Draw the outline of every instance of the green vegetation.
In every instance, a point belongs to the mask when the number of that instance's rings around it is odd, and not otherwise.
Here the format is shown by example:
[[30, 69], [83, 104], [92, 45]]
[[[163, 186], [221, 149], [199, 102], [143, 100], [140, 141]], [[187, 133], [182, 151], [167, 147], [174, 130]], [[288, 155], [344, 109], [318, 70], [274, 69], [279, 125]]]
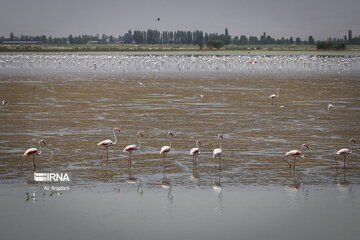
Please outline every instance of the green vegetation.
[[341, 42], [334, 42], [336, 43], [329, 41], [321, 41], [317, 42], [317, 50], [344, 50], [346, 46], [345, 43]]
[[207, 45], [208, 49], [212, 49], [214, 48], [219, 49], [224, 47], [224, 42], [220, 40], [211, 40], [207, 42]]
[[74, 36], [70, 34], [68, 37], [59, 37], [55, 38], [43, 35], [39, 36], [35, 36], [22, 35], [19, 37], [10, 32], [8, 39], [0, 35], [0, 52], [101, 52], [115, 51], [120, 52], [124, 51], [135, 52], [160, 51], [264, 51], [299, 51], [336, 50], [359, 51], [360, 37], [353, 37], [350, 29], [349, 34], [342, 39], [330, 39], [324, 42], [316, 42], [313, 36], [309, 36], [307, 40], [303, 40], [299, 37], [280, 38], [276, 39], [268, 35], [264, 32], [260, 37], [243, 35], [233, 37], [229, 34], [229, 30], [226, 28], [223, 34], [213, 33], [207, 33], [199, 30], [193, 31], [161, 31], [148, 29], [148, 31], [130, 30], [122, 36], [115, 37], [111, 35], [82, 35]]

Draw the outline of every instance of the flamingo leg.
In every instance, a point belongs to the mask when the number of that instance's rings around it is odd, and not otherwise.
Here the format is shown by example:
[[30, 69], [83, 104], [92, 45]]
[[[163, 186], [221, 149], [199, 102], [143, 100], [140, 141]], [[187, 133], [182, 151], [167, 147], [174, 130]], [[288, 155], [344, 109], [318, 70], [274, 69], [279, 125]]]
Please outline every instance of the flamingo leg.
[[107, 148], [104, 148], [104, 149], [101, 154], [100, 157], [100, 161], [102, 161], [102, 158], [104, 153]]
[[131, 166], [132, 162], [132, 155], [130, 151], [129, 154], [128, 165]]
[[294, 161], [294, 167], [293, 168], [295, 172], [296, 162], [296, 156], [293, 161]]
[[346, 153], [344, 156], [344, 170], [345, 168], [346, 157]]
[[335, 160], [336, 164], [336, 169], [338, 169], [338, 165], [336, 157], [336, 155], [334, 155]]
[[194, 158], [194, 166], [198, 165], [197, 164], [197, 155], [195, 155]]
[[219, 156], [218, 159], [219, 157], [218, 162], [219, 168], [217, 169], [222, 170], [221, 165], [221, 156], [219, 154]]
[[29, 156], [30, 155], [26, 156], [26, 157], [20, 164], [19, 169], [22, 170], [23, 163], [26, 161]]
[[108, 160], [108, 148], [106, 148], [106, 152], [107, 162]]
[[286, 162], [289, 166], [289, 170], [291, 168], [291, 164], [284, 158], [286, 157], [282, 157], [282, 160]]
[[33, 155], [33, 163], [34, 173], [36, 170], [35, 159], [35, 155]]

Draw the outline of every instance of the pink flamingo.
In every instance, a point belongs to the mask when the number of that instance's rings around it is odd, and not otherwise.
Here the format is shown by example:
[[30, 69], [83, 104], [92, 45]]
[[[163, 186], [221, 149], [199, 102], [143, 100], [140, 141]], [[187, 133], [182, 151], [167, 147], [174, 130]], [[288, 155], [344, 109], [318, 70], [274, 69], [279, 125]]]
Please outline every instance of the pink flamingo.
[[279, 87], [276, 92], [276, 94], [273, 94], [268, 97], [271, 99], [271, 103], [273, 106], [273, 100], [279, 97], [281, 90]]
[[42, 153], [41, 148], [41, 142], [45, 146], [46, 144], [44, 140], [40, 140], [38, 144], [39, 148], [40, 149], [35, 148], [31, 148], [27, 149], [23, 155], [26, 157], [20, 164], [19, 168], [22, 169], [23, 164], [28, 157], [31, 156], [33, 157], [33, 164], [34, 172], [36, 171], [35, 156], [36, 155], [40, 155]]
[[201, 145], [201, 143], [198, 139], [196, 142], [196, 148], [192, 148], [190, 151], [189, 155], [192, 155], [193, 157], [193, 165], [195, 166], [197, 165], [196, 158], [197, 160], [197, 155], [201, 154], [200, 153], [199, 145], [200, 147]]
[[[350, 148], [343, 148], [337, 151], [335, 155], [336, 167], [337, 169], [338, 167], [338, 166], [337, 162], [336, 157], [342, 155], [344, 156], [344, 167], [345, 169], [345, 164], [347, 155], [350, 155], [352, 152], [351, 146]], [[349, 143], [356, 143], [356, 140], [354, 138], [350, 138], [349, 141]]]
[[220, 134], [218, 134], [218, 138], [219, 144], [220, 145], [219, 148], [215, 148], [213, 151], [213, 157], [215, 160], [217, 156], [218, 159], [219, 170], [221, 170], [221, 164], [220, 160], [221, 161], [222, 150], [221, 139], [224, 137]]
[[166, 156], [167, 158], [167, 153], [170, 152], [171, 148], [171, 139], [174, 135], [173, 133], [169, 131], [167, 135], [167, 136], [169, 142], [169, 146], [163, 146], [161, 149], [160, 154], [163, 154], [164, 159], [163, 164], [164, 168], [166, 168], [166, 163], [167, 161]]
[[98, 143], [97, 145], [100, 146], [104, 146], [104, 149], [100, 156], [100, 162], [102, 159], [102, 157], [105, 151], [106, 151], [106, 156], [108, 161], [108, 148], [111, 146], [115, 145], [117, 142], [116, 131], [120, 132], [120, 129], [118, 128], [114, 128], [113, 131], [114, 136], [115, 140], [115, 142], [111, 141], [110, 139], [104, 140]]
[[[281, 158], [289, 165], [289, 168], [291, 168], [292, 166], [286, 159], [288, 157], [292, 157], [293, 159], [293, 166], [295, 172], [296, 158], [301, 158], [301, 160], [304, 156], [304, 153], [300, 152], [302, 151], [296, 150], [292, 150], [288, 152], [286, 152], [284, 157]], [[309, 145], [307, 144], [302, 144], [301, 149], [305, 148], [308, 149], [309, 147]]]
[[135, 151], [140, 149], [141, 145], [139, 136], [141, 136], [141, 138], [143, 138], [143, 134], [140, 132], [138, 132], [137, 135], [138, 142], [139, 146], [136, 146], [136, 144], [128, 145], [128, 146], [124, 148], [123, 152], [128, 152], [129, 154], [129, 159], [128, 164], [131, 165], [131, 156], [132, 152], [136, 152]]

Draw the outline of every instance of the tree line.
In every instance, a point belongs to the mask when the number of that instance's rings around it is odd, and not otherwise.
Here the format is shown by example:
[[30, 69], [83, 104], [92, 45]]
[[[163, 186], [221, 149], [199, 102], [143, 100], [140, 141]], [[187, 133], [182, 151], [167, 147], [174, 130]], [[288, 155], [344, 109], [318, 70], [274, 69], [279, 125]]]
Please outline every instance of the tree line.
[[[240, 45], [251, 45], [258, 44], [262, 45], [271, 44], [307, 44], [312, 45], [316, 44], [314, 37], [310, 36], [306, 39], [302, 39], [299, 37], [294, 38], [292, 37], [287, 38], [283, 37], [275, 39], [264, 32], [260, 37], [254, 36], [249, 36], [241, 35], [232, 37], [229, 33], [227, 27], [223, 33], [209, 33], [198, 30], [194, 31], [185, 31], [181, 30], [175, 31], [161, 31], [149, 29], [145, 31], [137, 30], [132, 31], [130, 30], [123, 35], [116, 36], [103, 34], [89, 35], [85, 34], [76, 36], [71, 34], [67, 37], [55, 37], [42, 35], [40, 36], [36, 36], [24, 35], [16, 36], [11, 32], [9, 37], [0, 36], [0, 43], [4, 43], [6, 41], [36, 41], [45, 44], [77, 44], [100, 43], [106, 44], [121, 43], [130, 44], [134, 43], [139, 44], [190, 44], [202, 46], [203, 44], [207, 44], [211, 41], [220, 41], [225, 45], [231, 44]], [[339, 39], [331, 38], [327, 41], [334, 42], [360, 44], [360, 37], [353, 37], [350, 39], [343, 38], [345, 39]]]

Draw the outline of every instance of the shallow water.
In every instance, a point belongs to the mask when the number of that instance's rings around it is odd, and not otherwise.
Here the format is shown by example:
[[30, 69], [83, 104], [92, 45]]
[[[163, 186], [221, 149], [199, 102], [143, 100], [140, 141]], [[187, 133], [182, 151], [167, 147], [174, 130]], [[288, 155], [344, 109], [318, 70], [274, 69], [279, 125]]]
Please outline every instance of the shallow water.
[[[342, 147], [349, 147], [348, 138], [359, 138], [360, 128], [360, 56], [260, 55], [212, 55], [196, 56], [190, 55], [70, 54], [0, 54], [0, 98], [8, 101], [7, 106], [0, 106], [0, 173], [3, 209], [13, 206], [29, 210], [24, 213], [27, 219], [33, 215], [58, 206], [62, 209], [72, 204], [84, 213], [95, 206], [98, 198], [104, 201], [98, 212], [91, 212], [84, 224], [78, 223], [80, 228], [87, 229], [87, 224], [105, 220], [109, 226], [99, 228], [100, 233], [112, 235], [119, 229], [112, 221], [120, 221], [126, 238], [143, 239], [170, 238], [171, 234], [184, 234], [174, 226], [185, 224], [186, 235], [199, 237], [207, 228], [212, 229], [202, 237], [227, 236], [232, 239], [242, 232], [246, 238], [261, 238], [271, 231], [273, 238], [284, 239], [286, 231], [281, 233], [281, 225], [290, 232], [301, 231], [296, 226], [304, 224], [308, 232], [298, 235], [308, 238], [312, 232], [320, 238], [332, 239], [337, 234], [348, 233], [349, 239], [358, 231], [354, 226], [345, 223], [359, 216], [359, 199], [360, 168], [358, 143], [352, 146], [354, 152], [347, 160], [345, 169], [335, 167], [334, 153]], [[39, 200], [34, 206], [24, 201], [26, 192], [42, 193], [40, 184], [21, 185], [25, 182], [33, 183], [32, 162], [26, 161], [22, 172], [17, 168], [27, 148], [34, 147], [41, 138], [47, 143], [41, 155], [36, 157], [38, 172], [67, 172], [70, 177], [71, 192], [66, 192], [57, 200]], [[297, 162], [295, 173], [281, 158], [286, 151], [299, 148], [305, 142], [311, 147], [305, 153], [305, 157]], [[95, 145], [103, 139], [113, 139], [112, 130], [115, 126], [120, 128], [117, 145], [109, 149], [109, 161], [98, 161], [102, 148]], [[307, 219], [328, 220], [331, 227], [335, 225], [329, 215], [346, 219], [349, 213], [356, 214], [342, 223], [339, 231], [330, 227], [328, 233], [324, 233], [325, 225], [320, 224], [317, 232]], [[122, 152], [123, 147], [137, 142], [135, 134], [143, 130], [142, 148], [133, 156], [132, 166], [128, 167], [128, 155]], [[220, 132], [223, 136], [222, 171], [216, 170], [211, 150], [219, 146], [217, 136]], [[163, 169], [160, 147], [168, 144], [166, 135], [169, 130], [174, 132], [167, 168]], [[192, 167], [192, 158], [188, 154], [198, 138], [202, 143], [197, 167]], [[273, 218], [280, 218], [282, 223], [272, 231], [270, 226], [260, 227]], [[301, 200], [295, 204], [295, 212], [291, 214], [292, 205], [284, 210], [281, 203], [291, 204], [292, 198], [298, 199], [299, 191]], [[163, 195], [157, 216], [150, 206], [156, 204], [157, 195]], [[268, 97], [275, 92], [281, 87], [280, 97], [272, 105]], [[125, 205], [138, 210], [134, 215], [128, 208], [123, 219], [120, 206]], [[334, 199], [342, 198], [342, 187], [351, 192], [341, 204]], [[171, 187], [176, 202], [171, 204], [166, 188]], [[218, 214], [208, 226], [203, 222], [213, 213]], [[170, 213], [160, 213], [172, 204], [178, 206]], [[146, 205], [146, 219], [142, 221], [141, 204]], [[135, 221], [140, 221], [141, 231], [134, 234]], [[197, 213], [191, 220], [183, 215], [188, 211]], [[223, 196], [228, 201], [221, 201], [222, 207], [213, 205]], [[271, 199], [273, 204], [267, 208], [263, 199]], [[159, 220], [153, 227], [150, 222], [153, 215]], [[153, 236], [145, 236], [148, 229], [156, 230]], [[247, 220], [250, 209], [256, 212], [252, 219]], [[70, 223], [64, 224], [72, 229], [69, 234], [74, 238], [74, 230]], [[227, 210], [225, 215], [215, 212], [222, 208]], [[9, 212], [14, 224], [18, 216]], [[222, 182], [215, 190], [213, 194], [214, 182]], [[306, 212], [299, 221], [294, 216]], [[138, 195], [140, 183], [144, 198]], [[121, 188], [121, 199], [114, 189]], [[327, 107], [330, 102], [335, 107], [329, 111]], [[288, 218], [294, 223], [294, 227], [289, 227]], [[177, 219], [166, 224], [166, 218]], [[330, 198], [329, 202], [321, 206], [321, 202]], [[48, 233], [55, 231], [55, 227], [49, 229]], [[205, 199], [212, 199], [212, 206]], [[44, 216], [48, 220], [55, 221], [49, 216]], [[69, 218], [65, 214], [62, 223]], [[321, 213], [315, 217], [317, 208]], [[88, 205], [80, 206], [84, 200]], [[162, 227], [171, 229], [163, 232]], [[236, 228], [239, 224], [245, 228]]]

